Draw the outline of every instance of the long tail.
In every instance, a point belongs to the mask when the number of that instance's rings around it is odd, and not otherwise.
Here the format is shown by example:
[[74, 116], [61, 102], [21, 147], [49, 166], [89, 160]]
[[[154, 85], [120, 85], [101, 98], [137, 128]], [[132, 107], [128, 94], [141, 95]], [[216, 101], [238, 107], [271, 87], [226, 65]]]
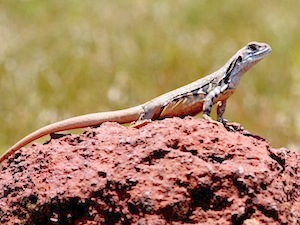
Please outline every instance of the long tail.
[[122, 110], [107, 112], [102, 112], [83, 115], [71, 118], [50, 124], [39, 129], [33, 132], [26, 136], [15, 144], [4, 153], [0, 158], [0, 164], [15, 152], [19, 149], [36, 140], [46, 135], [57, 132], [87, 127], [92, 126], [96, 126], [108, 121], [113, 122], [117, 122], [121, 124], [129, 123], [138, 120], [140, 115], [143, 113], [143, 109], [141, 105]]

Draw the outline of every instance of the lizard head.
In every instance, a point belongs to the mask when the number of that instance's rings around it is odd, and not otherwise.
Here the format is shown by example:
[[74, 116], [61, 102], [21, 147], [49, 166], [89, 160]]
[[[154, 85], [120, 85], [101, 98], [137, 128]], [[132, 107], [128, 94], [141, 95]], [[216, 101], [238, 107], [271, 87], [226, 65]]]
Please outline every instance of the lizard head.
[[229, 60], [227, 64], [226, 75], [228, 76], [235, 75], [246, 72], [249, 69], [257, 63], [264, 58], [270, 53], [272, 49], [271, 48], [268, 44], [264, 43], [255, 42], [251, 42], [241, 49]]
[[251, 42], [248, 44], [243, 48], [240, 51], [241, 63], [245, 64], [245, 66], [250, 68], [252, 66], [268, 55], [271, 51], [272, 50], [270, 46], [268, 44], [264, 43], [255, 42]]
[[241, 49], [229, 60], [225, 66], [226, 72], [226, 74], [224, 80], [225, 83], [232, 83], [230, 84], [232, 87], [236, 87], [239, 81], [241, 75], [243, 74], [253, 66], [268, 55], [271, 51], [272, 50], [270, 46], [268, 44], [264, 43], [255, 42], [251, 42]]

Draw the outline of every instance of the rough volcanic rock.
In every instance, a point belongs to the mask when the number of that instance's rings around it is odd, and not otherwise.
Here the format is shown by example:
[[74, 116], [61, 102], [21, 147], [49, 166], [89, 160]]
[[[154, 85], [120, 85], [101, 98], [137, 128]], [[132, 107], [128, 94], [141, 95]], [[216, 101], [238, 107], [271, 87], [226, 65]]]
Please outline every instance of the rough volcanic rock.
[[98, 128], [89, 128], [81, 135], [68, 135], [52, 140], [47, 144], [36, 144], [18, 151], [4, 163], [0, 176], [0, 224], [141, 224], [191, 224], [258, 225], [262, 224], [279, 225], [300, 224], [300, 154], [286, 149], [274, 149], [265, 140], [246, 131], [229, 132], [220, 124], [188, 117], [184, 119], [176, 118], [155, 121], [137, 129], [113, 123], [104, 123]]

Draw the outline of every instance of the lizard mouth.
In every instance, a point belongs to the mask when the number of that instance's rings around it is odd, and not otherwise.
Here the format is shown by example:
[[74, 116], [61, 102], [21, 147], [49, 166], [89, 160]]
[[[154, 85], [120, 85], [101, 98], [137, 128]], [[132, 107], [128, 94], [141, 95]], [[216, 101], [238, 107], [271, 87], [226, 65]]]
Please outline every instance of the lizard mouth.
[[258, 55], [261, 54], [270, 53], [272, 50], [270, 46], [266, 46], [266, 48], [261, 51], [260, 51], [256, 53], [255, 52], [255, 56], [257, 53]]

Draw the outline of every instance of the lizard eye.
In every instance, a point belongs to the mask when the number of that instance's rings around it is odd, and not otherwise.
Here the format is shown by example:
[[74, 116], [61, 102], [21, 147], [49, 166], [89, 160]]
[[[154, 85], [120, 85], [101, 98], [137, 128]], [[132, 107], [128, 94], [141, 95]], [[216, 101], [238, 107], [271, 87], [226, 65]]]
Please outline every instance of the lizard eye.
[[256, 45], [254, 44], [250, 44], [248, 45], [248, 49], [250, 49], [252, 51], [256, 51], [257, 49]]

